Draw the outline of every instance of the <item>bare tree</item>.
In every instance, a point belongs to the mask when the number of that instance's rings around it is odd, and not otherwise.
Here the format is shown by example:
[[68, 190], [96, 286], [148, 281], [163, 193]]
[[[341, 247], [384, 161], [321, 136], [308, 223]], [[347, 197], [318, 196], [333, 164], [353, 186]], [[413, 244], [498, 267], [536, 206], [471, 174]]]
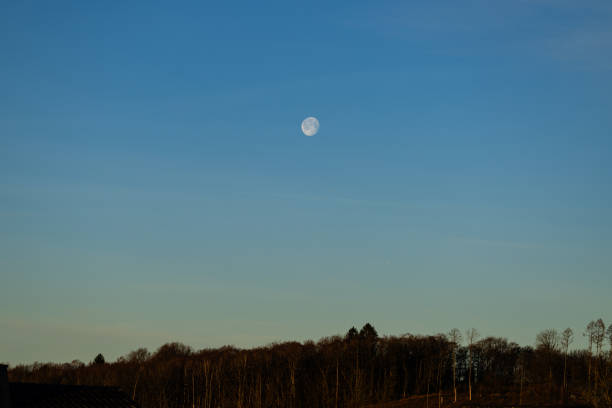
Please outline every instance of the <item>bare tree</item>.
[[[542, 332], [537, 338], [538, 349], [521, 347], [502, 338], [489, 337], [481, 340], [474, 329], [466, 331], [451, 330], [448, 335], [424, 336], [415, 335], [375, 337], [371, 336], [338, 336], [322, 339], [318, 342], [285, 342], [252, 349], [238, 349], [228, 346], [222, 348], [193, 351], [187, 346], [176, 343], [164, 345], [152, 355], [142, 348], [112, 362], [101, 364], [85, 364], [78, 362], [59, 364], [38, 363], [13, 367], [8, 374], [12, 381], [116, 386], [130, 393], [139, 406], [162, 408], [212, 408], [221, 407], [264, 408], [337, 408], [386, 403], [411, 395], [423, 395], [421, 408], [444, 408], [453, 405], [453, 391], [461, 392], [465, 379], [469, 378], [470, 396], [474, 391], [473, 405], [480, 395], [487, 394], [492, 403], [498, 395], [502, 404], [516, 403], [520, 406], [543, 406], [551, 366], [554, 381], [550, 383], [550, 403], [569, 404], [570, 390], [579, 399], [573, 402], [596, 407], [612, 407], [612, 357], [608, 357], [608, 342], [612, 342], [612, 328], [606, 326], [602, 342], [598, 343], [602, 324], [594, 320], [592, 328], [592, 368], [591, 388], [587, 391], [588, 350], [577, 350], [570, 355], [569, 347], [576, 349], [572, 331], [566, 328], [557, 339], [552, 330]], [[431, 399], [437, 393], [438, 403]], [[451, 381], [451, 365], [455, 379]]]
[[462, 341], [462, 336], [460, 330], [454, 327], [449, 333], [449, 340], [451, 341], [452, 355], [453, 382], [454, 402], [458, 401], [457, 400], [456, 377], [456, 359], [457, 349]]
[[517, 363], [518, 363], [519, 373], [520, 379], [519, 400], [519, 405], [522, 405], [523, 387], [525, 377], [525, 373], [526, 357], [525, 352], [524, 350], [520, 352]]
[[554, 329], [546, 329], [537, 334], [536, 339], [536, 348], [542, 352], [545, 357], [549, 370], [549, 393], [552, 397], [553, 383], [553, 377], [552, 373], [553, 357], [554, 353], [558, 351], [559, 347], [560, 339], [558, 332]]
[[571, 328], [567, 328], [562, 332], [561, 339], [561, 345], [563, 349], [564, 353], [564, 362], [563, 385], [563, 389], [565, 393], [567, 390], [567, 358], [569, 346], [573, 341], [573, 332]]
[[596, 390], [600, 381], [600, 376], [602, 353], [603, 345], [605, 337], [605, 324], [601, 318], [594, 322], [593, 331], [593, 342], [595, 346], [596, 352], [596, 362], [595, 369], [593, 373], [595, 382], [595, 388]]
[[593, 333], [593, 341], [595, 345], [596, 349], [596, 354], [599, 359], [601, 356], [602, 350], [605, 337], [605, 329], [606, 331], [605, 324], [601, 318], [594, 323]]
[[469, 399], [471, 402], [472, 396], [472, 390], [471, 379], [472, 375], [473, 355], [473, 346], [475, 342], [479, 336], [479, 332], [474, 328], [466, 329], [466, 337], [468, 342], [469, 348], [469, 354], [468, 377], [468, 385]]
[[536, 339], [536, 348], [537, 348], [543, 351], [550, 352], [558, 351], [559, 347], [560, 339], [558, 332], [554, 329], [546, 329], [537, 334]]
[[438, 399], [438, 408], [440, 408], [442, 404], [442, 375], [443, 367], [446, 357], [448, 354], [448, 340], [445, 335], [441, 334], [441, 335], [436, 336], [438, 347], [437, 371]]
[[587, 378], [589, 390], [590, 390], [591, 384], [592, 360], [592, 350], [594, 337], [595, 327], [595, 321], [590, 321], [587, 325], [586, 330], [583, 334], [583, 336], [587, 336], [588, 340], [588, 356], [589, 354], [588, 363], [588, 376]]

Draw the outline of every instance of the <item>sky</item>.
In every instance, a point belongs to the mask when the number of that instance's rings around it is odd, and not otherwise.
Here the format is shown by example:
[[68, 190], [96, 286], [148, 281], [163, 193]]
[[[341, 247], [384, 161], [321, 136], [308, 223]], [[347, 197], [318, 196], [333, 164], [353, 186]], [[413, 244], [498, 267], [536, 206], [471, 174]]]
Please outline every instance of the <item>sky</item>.
[[[612, 323], [612, 4], [608, 1], [525, 0], [416, 2], [404, 1], [129, 2], [35, 1], [0, 2], [0, 361], [17, 363], [90, 361], [100, 352], [110, 361], [141, 346], [154, 350], [166, 342], [179, 341], [198, 349], [226, 345], [253, 347], [279, 341], [319, 339], [371, 322], [381, 335], [432, 334], [476, 327], [483, 336], [503, 336], [522, 345], [532, 345], [540, 329], [573, 327], [578, 348], [584, 346], [583, 329], [592, 318]], [[321, 130], [311, 138], [301, 133], [300, 122], [308, 116], [318, 117]]]

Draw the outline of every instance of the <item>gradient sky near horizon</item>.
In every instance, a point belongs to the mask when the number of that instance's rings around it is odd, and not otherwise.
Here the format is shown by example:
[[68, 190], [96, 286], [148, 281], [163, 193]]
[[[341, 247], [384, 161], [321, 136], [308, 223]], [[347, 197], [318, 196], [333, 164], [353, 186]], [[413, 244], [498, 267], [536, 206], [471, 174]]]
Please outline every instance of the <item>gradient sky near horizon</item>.
[[[583, 329], [592, 318], [612, 323], [612, 2], [604, 1], [533, 0], [408, 2], [353, 1], [163, 2], [7, 1], [0, 3], [0, 360], [13, 364], [37, 361], [90, 361], [99, 352], [111, 360], [141, 346], [154, 350], [165, 342], [181, 341], [197, 349], [230, 344], [248, 348], [276, 341], [316, 339], [371, 322], [381, 334], [430, 334], [474, 326], [484, 335], [501, 336], [531, 346], [539, 329], [573, 327], [580, 347]], [[299, 125], [306, 116], [317, 116], [322, 127], [315, 137], [304, 137]]]

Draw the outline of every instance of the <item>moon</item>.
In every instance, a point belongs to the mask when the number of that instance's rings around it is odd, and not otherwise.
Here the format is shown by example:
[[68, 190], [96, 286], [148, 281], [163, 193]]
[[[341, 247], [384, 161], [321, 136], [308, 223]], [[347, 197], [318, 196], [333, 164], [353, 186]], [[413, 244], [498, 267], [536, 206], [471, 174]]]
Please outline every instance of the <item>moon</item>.
[[319, 128], [319, 122], [317, 118], [313, 117], [308, 117], [302, 121], [301, 126], [302, 132], [307, 136], [313, 136], [318, 132]]

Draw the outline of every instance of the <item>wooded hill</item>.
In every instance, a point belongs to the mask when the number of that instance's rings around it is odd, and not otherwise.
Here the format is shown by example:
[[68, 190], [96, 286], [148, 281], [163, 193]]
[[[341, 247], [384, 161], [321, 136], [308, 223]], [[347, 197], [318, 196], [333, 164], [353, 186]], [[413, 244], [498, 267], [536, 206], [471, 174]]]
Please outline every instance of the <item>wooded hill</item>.
[[152, 354], [145, 349], [136, 350], [108, 364], [100, 354], [89, 365], [76, 360], [71, 363], [19, 365], [9, 369], [10, 381], [119, 386], [144, 408], [282, 407], [291, 408], [382, 406], [394, 407], [509, 406], [612, 406], [612, 325], [607, 330], [601, 319], [590, 323], [585, 332], [589, 346], [586, 350], [570, 350], [573, 337], [572, 331], [543, 330], [537, 337], [535, 347], [522, 347], [504, 338], [490, 337], [480, 339], [475, 328], [463, 333], [456, 329], [433, 336], [411, 335], [379, 337], [374, 327], [367, 323], [359, 332], [354, 327], [343, 336], [328, 337], [315, 342], [285, 342], [247, 350], [228, 347], [195, 351], [180, 343], [165, 344]]

